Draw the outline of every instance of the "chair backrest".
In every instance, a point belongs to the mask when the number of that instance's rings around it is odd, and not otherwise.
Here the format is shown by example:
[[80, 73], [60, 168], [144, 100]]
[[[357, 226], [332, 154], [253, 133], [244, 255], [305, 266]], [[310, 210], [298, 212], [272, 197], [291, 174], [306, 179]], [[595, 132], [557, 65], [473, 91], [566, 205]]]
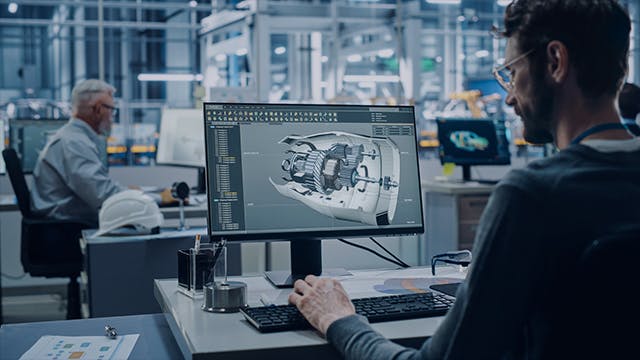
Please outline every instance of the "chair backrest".
[[584, 251], [579, 259], [575, 282], [575, 296], [571, 296], [571, 303], [564, 314], [567, 326], [562, 342], [568, 345], [567, 354], [576, 359], [610, 359], [625, 358], [637, 350], [637, 325], [640, 320], [640, 222], [639, 224], [619, 229], [592, 242]]
[[23, 173], [20, 160], [15, 150], [11, 148], [8, 148], [2, 151], [2, 155], [4, 159], [8, 175], [18, 202], [18, 205], [23, 217], [31, 217], [30, 198], [29, 188], [28, 187]]

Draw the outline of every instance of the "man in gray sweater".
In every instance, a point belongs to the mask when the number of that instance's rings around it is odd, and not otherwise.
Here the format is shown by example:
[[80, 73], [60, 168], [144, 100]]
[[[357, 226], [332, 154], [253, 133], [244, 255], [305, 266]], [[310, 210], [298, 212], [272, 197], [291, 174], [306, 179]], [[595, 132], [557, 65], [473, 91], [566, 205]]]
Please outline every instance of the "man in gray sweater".
[[[474, 246], [474, 259], [467, 277], [458, 290], [455, 303], [434, 335], [419, 349], [405, 348], [386, 339], [372, 329], [355, 311], [345, 291], [337, 281], [311, 276], [296, 282], [289, 299], [344, 357], [350, 359], [532, 359], [563, 358], [557, 351], [568, 334], [562, 332], [561, 324], [569, 282], [581, 254], [592, 241], [621, 227], [640, 224], [640, 139], [630, 134], [620, 121], [616, 101], [628, 68], [630, 20], [625, 10], [614, 0], [516, 0], [506, 8], [504, 30], [498, 33], [508, 39], [504, 65], [495, 69], [494, 74], [508, 93], [506, 101], [524, 121], [524, 138], [532, 143], [554, 142], [560, 151], [553, 156], [533, 163], [523, 169], [513, 170], [497, 185], [482, 217]], [[611, 296], [608, 306], [615, 306], [615, 296]], [[582, 345], [586, 351], [595, 344]]]

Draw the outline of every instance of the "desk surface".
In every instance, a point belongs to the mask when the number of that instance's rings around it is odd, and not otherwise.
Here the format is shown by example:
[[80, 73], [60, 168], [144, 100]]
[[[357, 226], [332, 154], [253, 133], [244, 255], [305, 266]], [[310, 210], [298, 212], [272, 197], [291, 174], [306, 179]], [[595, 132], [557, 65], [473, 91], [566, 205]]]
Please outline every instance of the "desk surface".
[[5, 211], [16, 211], [19, 209], [17, 204], [17, 200], [14, 194], [3, 194], [1, 195], [0, 196], [0, 212]]
[[436, 181], [422, 181], [421, 186], [424, 191], [451, 194], [467, 195], [478, 194], [490, 194], [496, 185], [481, 184], [476, 182], [458, 182]]
[[174, 228], [161, 228], [160, 233], [156, 234], [121, 236], [112, 236], [106, 235], [95, 237], [91, 237], [98, 229], [90, 229], [82, 231], [81, 246], [84, 244], [103, 244], [112, 243], [133, 242], [137, 242], [162, 239], [193, 238], [198, 234], [206, 236], [208, 230], [204, 227], [195, 227], [181, 231]]
[[[197, 358], [233, 359], [242, 358], [273, 358], [277, 357], [292, 358], [300, 354], [305, 360], [333, 358], [338, 356], [334, 349], [316, 332], [311, 330], [283, 332], [262, 334], [250, 325], [240, 313], [226, 314], [217, 314], [201, 311], [202, 299], [192, 299], [177, 291], [177, 279], [155, 280], [154, 291], [184, 357], [188, 359]], [[407, 270], [395, 270], [355, 271], [353, 276], [340, 278], [351, 298], [389, 295], [379, 290], [390, 282], [397, 279], [420, 279], [431, 278], [429, 268], [416, 268]], [[407, 346], [419, 346], [425, 339], [433, 334], [442, 320], [442, 316], [418, 319], [378, 323], [372, 324], [373, 328], [386, 337]], [[272, 299], [275, 304], [286, 303], [290, 289], [275, 289], [261, 276], [241, 277], [231, 279], [245, 282], [248, 288], [247, 301], [250, 306], [261, 306], [260, 295]], [[452, 270], [440, 273], [450, 279], [462, 279], [464, 274]]]
[[146, 360], [150, 359], [159, 360], [165, 359], [169, 360], [181, 358], [180, 351], [162, 314], [141, 315], [60, 321], [39, 322], [16, 324], [5, 324], [0, 327], [0, 359], [17, 359], [25, 352], [43, 335], [78, 336], [104, 336], [104, 326], [108, 324], [116, 328], [119, 334], [140, 334], [129, 359]]

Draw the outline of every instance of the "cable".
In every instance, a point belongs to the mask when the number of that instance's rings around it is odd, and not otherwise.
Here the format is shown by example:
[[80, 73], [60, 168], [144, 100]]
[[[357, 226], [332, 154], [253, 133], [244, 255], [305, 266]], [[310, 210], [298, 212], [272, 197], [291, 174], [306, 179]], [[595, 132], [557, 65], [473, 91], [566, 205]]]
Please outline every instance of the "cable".
[[401, 267], [405, 267], [404, 265], [397, 261], [393, 259], [387, 257], [381, 254], [376, 251], [361, 245], [353, 243], [343, 239], [340, 238], [336, 239], [344, 243], [361, 249], [369, 252], [383, 259], [396, 265]]
[[408, 268], [411, 266], [409, 265], [392, 253], [372, 237], [369, 237], [370, 241], [371, 240], [377, 245], [384, 251], [400, 263], [401, 263], [403, 267]]

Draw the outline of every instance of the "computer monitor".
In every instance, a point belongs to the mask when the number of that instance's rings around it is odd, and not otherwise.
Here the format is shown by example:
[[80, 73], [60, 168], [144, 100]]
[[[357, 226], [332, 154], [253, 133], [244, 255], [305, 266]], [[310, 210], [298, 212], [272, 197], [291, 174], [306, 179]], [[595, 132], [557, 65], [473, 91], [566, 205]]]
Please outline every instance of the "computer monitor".
[[[5, 127], [4, 122], [1, 118], [0, 121], [0, 153], [4, 150], [5, 146]], [[0, 175], [4, 175], [6, 170], [4, 160], [2, 156], [0, 156]]]
[[51, 136], [61, 127], [67, 123], [67, 120], [20, 120], [10, 120], [9, 125], [10, 141], [10, 145], [20, 155], [23, 171], [25, 173], [31, 173], [34, 169], [40, 153], [43, 149]]
[[291, 272], [280, 278], [272, 273], [266, 276], [277, 286], [289, 286], [296, 279], [321, 272], [321, 239], [381, 235], [398, 235], [423, 233], [423, 222], [414, 108], [409, 106], [389, 106], [205, 103], [204, 108], [208, 206], [208, 228], [211, 239], [241, 240], [289, 240], [291, 245]]
[[202, 109], [177, 109], [163, 108], [162, 113], [156, 158], [156, 164], [193, 167], [198, 169], [198, 183], [196, 187], [197, 192], [204, 193], [206, 187], [204, 170], [205, 164], [204, 129]]
[[475, 165], [510, 165], [510, 159], [509, 142], [507, 136], [507, 130], [503, 121], [487, 119], [440, 118], [436, 120], [438, 130], [439, 152], [441, 163], [453, 163], [463, 167], [463, 181], [471, 181], [471, 175], [470, 166]]

